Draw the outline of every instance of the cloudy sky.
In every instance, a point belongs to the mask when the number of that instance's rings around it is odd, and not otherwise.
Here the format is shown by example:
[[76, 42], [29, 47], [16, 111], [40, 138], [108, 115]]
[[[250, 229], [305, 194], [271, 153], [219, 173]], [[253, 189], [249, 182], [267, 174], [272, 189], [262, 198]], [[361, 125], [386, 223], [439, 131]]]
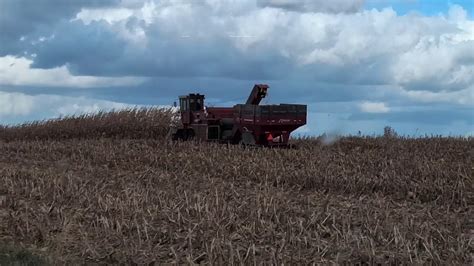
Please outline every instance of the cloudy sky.
[[0, 0], [0, 124], [12, 124], [70, 114], [139, 105], [171, 105], [178, 95], [194, 92], [205, 93], [209, 106], [230, 106], [244, 101], [254, 83], [270, 84], [270, 93], [265, 103], [304, 103], [309, 105], [309, 124], [299, 133], [318, 134], [326, 132], [344, 134], [381, 134], [385, 125], [391, 126], [399, 133], [409, 135], [432, 134], [455, 135], [474, 135], [474, 2], [470, 0], [177, 0]]

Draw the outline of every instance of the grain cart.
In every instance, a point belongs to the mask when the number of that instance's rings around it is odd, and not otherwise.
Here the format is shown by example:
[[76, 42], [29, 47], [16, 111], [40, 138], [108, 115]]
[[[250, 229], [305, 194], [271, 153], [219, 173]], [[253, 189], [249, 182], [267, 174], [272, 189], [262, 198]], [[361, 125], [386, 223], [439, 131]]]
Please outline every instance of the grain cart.
[[184, 141], [192, 139], [203, 141], [208, 141], [256, 146], [268, 146], [272, 147], [277, 146], [284, 147], [288, 146], [288, 142], [291, 132], [306, 124], [307, 112], [307, 106], [299, 104], [259, 105], [262, 99], [266, 97], [269, 86], [264, 84], [256, 84], [253, 88], [245, 104], [238, 104], [231, 107], [206, 107], [204, 102], [205, 96], [200, 94], [191, 94], [179, 97], [179, 101], [181, 120], [181, 125], [176, 129], [172, 135], [172, 140], [182, 140]]

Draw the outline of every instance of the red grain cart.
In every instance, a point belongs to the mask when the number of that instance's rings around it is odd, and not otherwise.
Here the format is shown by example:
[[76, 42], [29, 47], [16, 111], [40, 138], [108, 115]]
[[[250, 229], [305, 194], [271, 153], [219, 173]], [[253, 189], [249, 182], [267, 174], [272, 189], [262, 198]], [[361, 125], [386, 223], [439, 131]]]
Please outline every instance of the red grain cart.
[[299, 104], [259, 105], [262, 99], [267, 96], [268, 85], [262, 84], [258, 84], [254, 86], [246, 104], [238, 104], [231, 107], [206, 107], [204, 104], [205, 95], [197, 94], [191, 94], [179, 97], [180, 102], [181, 124], [172, 135], [173, 140], [184, 140], [195, 139], [203, 141], [213, 141], [217, 142], [258, 146], [287, 146], [291, 132], [306, 124], [307, 112], [307, 106]]

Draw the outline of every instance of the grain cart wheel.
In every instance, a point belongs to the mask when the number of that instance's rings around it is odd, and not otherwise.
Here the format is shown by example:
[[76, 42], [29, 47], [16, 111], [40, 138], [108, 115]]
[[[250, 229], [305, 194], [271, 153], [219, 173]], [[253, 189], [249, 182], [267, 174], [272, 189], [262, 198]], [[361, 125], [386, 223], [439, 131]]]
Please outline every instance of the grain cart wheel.
[[195, 135], [194, 130], [189, 128], [184, 130], [184, 139], [185, 141], [192, 140], [194, 139]]
[[178, 140], [184, 141], [185, 139], [184, 140], [185, 135], [184, 133], [184, 129], [180, 129], [182, 128], [178, 129], [177, 128], [176, 132], [171, 134], [171, 139], [174, 141], [180, 141]]
[[256, 142], [254, 136], [251, 131], [247, 131], [242, 133], [242, 137], [240, 143], [244, 146], [255, 146], [256, 144]]
[[300, 148], [295, 144], [288, 144], [288, 149], [292, 149], [297, 150]]

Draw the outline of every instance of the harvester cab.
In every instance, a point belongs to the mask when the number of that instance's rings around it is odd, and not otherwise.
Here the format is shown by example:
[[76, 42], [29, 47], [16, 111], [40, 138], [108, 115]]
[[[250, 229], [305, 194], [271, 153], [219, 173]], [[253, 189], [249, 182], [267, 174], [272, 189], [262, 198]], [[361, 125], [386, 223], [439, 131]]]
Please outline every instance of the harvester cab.
[[201, 116], [198, 114], [195, 113], [197, 112], [202, 112], [204, 109], [204, 99], [205, 99], [204, 95], [198, 94], [188, 94], [190, 95], [181, 96], [179, 97], [181, 118], [183, 125], [187, 126], [193, 121], [195, 116]]

